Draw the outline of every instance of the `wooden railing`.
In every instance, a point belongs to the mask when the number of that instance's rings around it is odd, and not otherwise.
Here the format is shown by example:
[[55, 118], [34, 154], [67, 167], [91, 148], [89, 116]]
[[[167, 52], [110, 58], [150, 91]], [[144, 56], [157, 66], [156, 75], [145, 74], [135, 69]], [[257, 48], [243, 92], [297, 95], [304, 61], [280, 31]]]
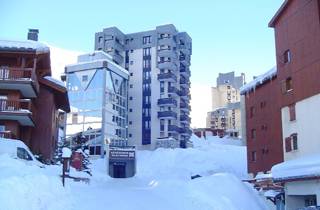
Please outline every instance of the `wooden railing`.
[[0, 80], [12, 80], [27, 79], [31, 79], [32, 75], [32, 68], [19, 68], [7, 67], [1, 66], [0, 69]]
[[0, 80], [14, 80], [12, 81], [19, 80], [24, 80], [29, 79], [33, 81], [33, 85], [34, 84], [37, 91], [38, 93], [39, 89], [39, 86], [36, 75], [32, 68], [24, 68], [12, 67], [0, 66]]
[[5, 138], [14, 139], [15, 137], [15, 135], [10, 131], [0, 131], [0, 136], [1, 138]]
[[16, 100], [0, 99], [0, 111], [30, 111], [31, 113], [31, 101], [29, 100], [24, 99]]

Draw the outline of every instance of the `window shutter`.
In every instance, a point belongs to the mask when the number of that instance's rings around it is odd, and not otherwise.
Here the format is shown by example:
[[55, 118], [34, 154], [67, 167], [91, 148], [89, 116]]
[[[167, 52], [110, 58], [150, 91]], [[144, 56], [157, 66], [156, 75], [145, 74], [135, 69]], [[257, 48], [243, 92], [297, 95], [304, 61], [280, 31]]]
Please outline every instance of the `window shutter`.
[[291, 137], [287, 137], [286, 139], [285, 137], [285, 148], [286, 152], [288, 152], [292, 151], [291, 144]]
[[296, 119], [295, 104], [293, 104], [289, 106], [290, 117], [290, 121], [292, 121], [296, 120]]

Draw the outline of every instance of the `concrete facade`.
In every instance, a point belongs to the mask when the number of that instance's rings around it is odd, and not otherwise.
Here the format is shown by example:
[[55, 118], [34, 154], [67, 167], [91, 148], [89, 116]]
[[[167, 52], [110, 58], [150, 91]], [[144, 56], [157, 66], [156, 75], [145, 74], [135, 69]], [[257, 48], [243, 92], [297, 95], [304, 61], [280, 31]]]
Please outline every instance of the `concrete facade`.
[[190, 62], [192, 51], [192, 41], [188, 34], [184, 32], [178, 32], [174, 25], [162, 25], [153, 30], [129, 34], [125, 34], [115, 27], [106, 28], [101, 32], [96, 33], [95, 38], [95, 49], [104, 51], [111, 55], [116, 63], [127, 69], [130, 74], [128, 96], [129, 100], [128, 105], [129, 110], [128, 115], [128, 135], [129, 141], [136, 145], [138, 149], [154, 149], [158, 147], [186, 147], [188, 141], [191, 135], [189, 114], [190, 112], [190, 94], [189, 90], [190, 86]]
[[217, 86], [211, 88], [212, 100], [212, 104], [211, 111], [207, 113], [206, 126], [209, 128], [217, 129], [221, 129], [225, 131], [231, 135], [236, 137], [241, 136], [241, 122], [240, 99], [240, 88], [245, 82], [244, 74], [236, 77], [232, 71], [228, 73], [219, 73], [219, 77], [217, 79]]

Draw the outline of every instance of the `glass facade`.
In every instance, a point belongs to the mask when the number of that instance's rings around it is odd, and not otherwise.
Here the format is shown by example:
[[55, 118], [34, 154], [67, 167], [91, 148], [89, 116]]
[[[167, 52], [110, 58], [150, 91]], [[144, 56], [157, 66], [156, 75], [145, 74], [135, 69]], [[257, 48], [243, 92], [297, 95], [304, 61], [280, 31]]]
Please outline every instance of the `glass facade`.
[[67, 73], [67, 83], [68, 93], [72, 112], [67, 115], [67, 124], [66, 133], [71, 145], [75, 145], [81, 140], [86, 142], [91, 155], [101, 155], [105, 144], [109, 144], [112, 146], [127, 146], [127, 93], [128, 79], [121, 76], [106, 68], [100, 68], [96, 69], [92, 69], [70, 72]]

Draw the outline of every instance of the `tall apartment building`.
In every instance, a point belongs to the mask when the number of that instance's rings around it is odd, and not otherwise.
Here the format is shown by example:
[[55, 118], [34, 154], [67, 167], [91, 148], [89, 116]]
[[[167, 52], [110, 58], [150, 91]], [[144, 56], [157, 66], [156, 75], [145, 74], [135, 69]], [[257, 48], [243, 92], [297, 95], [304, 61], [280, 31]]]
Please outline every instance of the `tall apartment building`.
[[276, 53], [278, 73], [278, 91], [280, 96], [279, 105], [279, 109], [281, 113], [281, 120], [284, 160], [285, 162], [271, 170], [275, 180], [284, 183], [285, 187], [286, 209], [290, 210], [300, 208], [307, 206], [318, 206], [320, 203], [320, 195], [319, 172], [312, 169], [317, 165], [320, 153], [320, 143], [319, 139], [320, 133], [319, 124], [320, 112], [319, 113], [320, 102], [320, 0], [286, 0], [269, 23], [269, 27], [274, 28], [275, 33]]
[[128, 92], [129, 100], [128, 104], [129, 108], [128, 117], [128, 134], [129, 142], [133, 142], [140, 149], [153, 149], [157, 147], [185, 147], [191, 135], [190, 124], [190, 94], [189, 90], [190, 86], [190, 60], [192, 52], [192, 41], [189, 35], [185, 32], [178, 32], [174, 25], [167, 25], [157, 26], [155, 30], [146, 31], [137, 33], [125, 34], [115, 27], [106, 28], [101, 32], [96, 33], [95, 38], [95, 49], [105, 51], [113, 57], [114, 62], [127, 69], [130, 75]]
[[31, 149], [33, 153], [41, 156], [44, 161], [50, 162], [53, 158], [58, 139], [59, 109], [68, 112], [70, 108], [66, 89], [62, 83], [57, 81], [51, 77], [50, 57], [50, 48], [44, 44], [37, 42], [38, 30], [31, 30], [27, 36], [35, 40], [22, 41], [0, 40], [0, 137], [10, 139], [18, 139], [23, 141]]
[[127, 131], [128, 123], [127, 115], [128, 109], [128, 81], [129, 75], [127, 70], [113, 62], [111, 56], [102, 51], [97, 51], [93, 53], [80, 55], [76, 64], [68, 65], [65, 69], [68, 93], [70, 99], [71, 111], [67, 116], [67, 124], [66, 131], [67, 139], [71, 144], [72, 148], [79, 137], [88, 143], [90, 155], [102, 155], [106, 144], [123, 147], [128, 145], [128, 135]]
[[219, 73], [219, 77], [217, 79], [217, 86], [211, 88], [212, 100], [212, 111], [207, 113], [207, 127], [212, 129], [223, 130], [233, 136], [239, 136], [241, 133], [241, 122], [240, 99], [240, 87], [244, 84], [245, 80], [244, 74], [241, 74], [241, 76], [235, 76], [234, 72], [230, 72], [228, 73]]

